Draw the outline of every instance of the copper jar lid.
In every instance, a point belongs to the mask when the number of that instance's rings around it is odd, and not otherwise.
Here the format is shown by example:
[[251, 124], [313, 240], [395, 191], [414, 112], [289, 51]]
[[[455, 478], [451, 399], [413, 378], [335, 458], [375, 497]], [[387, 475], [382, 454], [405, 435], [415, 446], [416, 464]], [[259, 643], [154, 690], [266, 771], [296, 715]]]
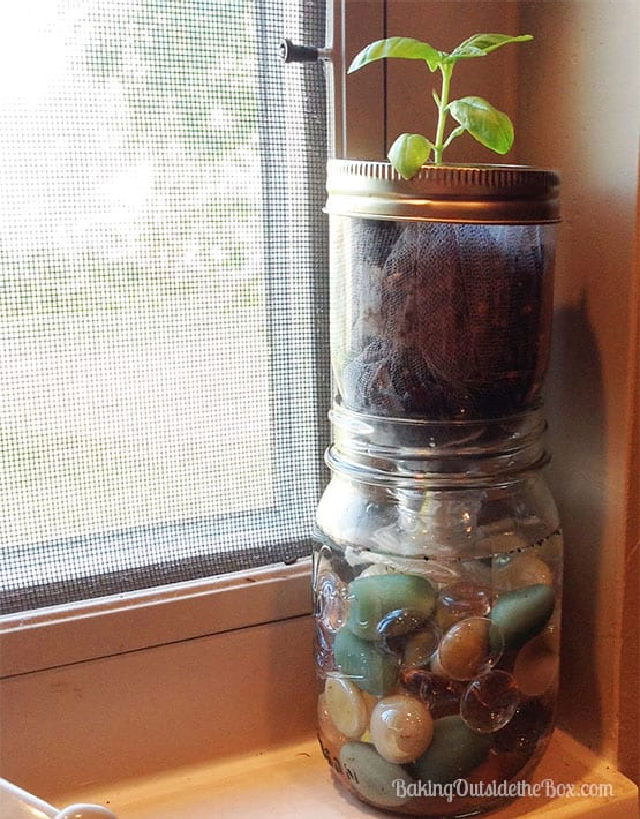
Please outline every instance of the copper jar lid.
[[412, 179], [404, 180], [388, 162], [352, 160], [330, 160], [327, 165], [327, 190], [329, 194], [325, 210], [329, 213], [385, 220], [405, 220], [462, 223], [535, 224], [559, 222], [558, 175], [555, 171], [515, 165], [424, 165]]

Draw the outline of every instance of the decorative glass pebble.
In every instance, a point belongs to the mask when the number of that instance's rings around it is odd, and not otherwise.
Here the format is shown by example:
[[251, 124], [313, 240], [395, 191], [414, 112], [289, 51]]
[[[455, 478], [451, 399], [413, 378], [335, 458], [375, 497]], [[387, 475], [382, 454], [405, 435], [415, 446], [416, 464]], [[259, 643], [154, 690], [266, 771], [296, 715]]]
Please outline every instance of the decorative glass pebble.
[[408, 692], [419, 697], [423, 681], [433, 672], [420, 667], [402, 667], [400, 671], [400, 683]]
[[405, 667], [421, 667], [428, 668], [432, 657], [437, 648], [441, 635], [440, 629], [432, 622], [428, 622], [418, 631], [409, 636], [404, 647], [403, 658], [402, 662]]
[[327, 630], [334, 633], [346, 622], [348, 606], [347, 599], [347, 586], [334, 574], [323, 574], [318, 583], [316, 592], [318, 597], [317, 605], [324, 625]]
[[359, 576], [361, 578], [391, 574], [398, 573], [398, 572], [381, 563], [375, 563], [363, 569]]
[[376, 705], [371, 714], [370, 728], [372, 739], [379, 754], [389, 762], [404, 764], [417, 759], [426, 749], [430, 743], [433, 731], [433, 721], [428, 709], [419, 699], [400, 694], [383, 698]]
[[334, 662], [343, 675], [353, 680], [358, 687], [367, 692], [376, 696], [382, 696], [390, 691], [396, 684], [398, 672], [398, 659], [392, 654], [383, 652], [375, 643], [358, 638], [345, 626], [336, 635], [333, 646]]
[[556, 611], [549, 622], [540, 635], [540, 640], [544, 645], [546, 650], [557, 654], [560, 650], [560, 623], [559, 612]]
[[553, 708], [538, 697], [523, 702], [518, 706], [511, 719], [504, 727], [495, 734], [495, 746], [498, 751], [509, 753], [519, 753], [532, 754], [541, 740], [550, 734], [553, 726]]
[[[553, 612], [555, 605], [555, 594], [552, 586], [545, 584], [538, 584], [502, 593], [493, 606], [490, 617], [492, 622], [500, 627], [503, 636], [505, 649], [516, 650], [541, 631], [547, 624]], [[492, 631], [491, 639], [497, 639], [497, 632]]]
[[329, 713], [324, 692], [318, 696], [317, 707], [318, 729], [323, 741], [333, 747], [340, 746], [347, 740], [346, 736], [342, 734], [334, 723]]
[[454, 624], [444, 635], [439, 645], [437, 657], [439, 666], [445, 674], [456, 680], [469, 680], [496, 664], [502, 654], [503, 644], [500, 631], [487, 617], [469, 617]]
[[415, 785], [415, 781], [401, 766], [383, 759], [371, 744], [360, 742], [349, 742], [341, 749], [339, 757], [340, 766], [350, 786], [365, 800], [383, 808], [395, 808], [400, 806], [410, 798], [408, 786]]
[[315, 645], [316, 663], [319, 669], [326, 673], [334, 670], [334, 658], [332, 642], [333, 640], [333, 635], [327, 631], [322, 621], [317, 619], [316, 624], [316, 636]]
[[469, 582], [462, 581], [449, 585], [440, 591], [436, 605], [436, 616], [439, 625], [444, 631], [459, 620], [472, 616], [485, 616], [489, 613], [491, 606], [491, 589]]
[[435, 651], [431, 659], [429, 666], [430, 670], [437, 674], [441, 675], [446, 677], [447, 675], [445, 671], [440, 662], [439, 657], [438, 651]]
[[472, 730], [484, 733], [493, 733], [504, 727], [512, 718], [520, 701], [520, 694], [513, 678], [510, 674], [502, 671], [491, 671], [474, 680], [469, 684], [460, 704], [460, 715], [465, 722]]
[[432, 614], [435, 604], [435, 592], [431, 584], [425, 578], [414, 575], [390, 574], [377, 576], [358, 577], [348, 587], [349, 610], [347, 626], [357, 637], [367, 640], [378, 640], [377, 624], [391, 612], [406, 608], [420, 614], [426, 619]]
[[329, 716], [336, 728], [349, 739], [359, 739], [367, 728], [369, 720], [369, 711], [361, 691], [353, 682], [341, 678], [329, 677], [326, 682], [324, 692], [324, 699]]
[[491, 746], [491, 737], [471, 730], [459, 716], [448, 716], [435, 721], [432, 740], [426, 752], [413, 764], [412, 769], [421, 782], [435, 784], [446, 784], [465, 777], [485, 759]]
[[385, 650], [395, 652], [401, 652], [405, 644], [407, 635], [420, 629], [427, 624], [427, 619], [422, 612], [409, 609], [399, 609], [386, 614], [376, 627], [380, 643]]
[[400, 680], [403, 686], [427, 705], [433, 718], [437, 718], [458, 713], [460, 698], [465, 689], [465, 683], [452, 680], [442, 675], [421, 668], [401, 669]]
[[496, 588], [507, 591], [538, 584], [552, 585], [552, 571], [544, 561], [532, 554], [526, 553], [514, 556], [505, 563], [496, 568], [493, 579]]
[[548, 635], [544, 632], [525, 644], [519, 651], [515, 660], [513, 672], [516, 683], [524, 695], [534, 697], [544, 694], [557, 680], [559, 667], [559, 655], [549, 648], [551, 641]]
[[460, 564], [460, 582], [467, 582], [485, 588], [491, 588], [492, 580], [492, 560], [490, 556], [487, 558], [477, 558], [465, 561]]

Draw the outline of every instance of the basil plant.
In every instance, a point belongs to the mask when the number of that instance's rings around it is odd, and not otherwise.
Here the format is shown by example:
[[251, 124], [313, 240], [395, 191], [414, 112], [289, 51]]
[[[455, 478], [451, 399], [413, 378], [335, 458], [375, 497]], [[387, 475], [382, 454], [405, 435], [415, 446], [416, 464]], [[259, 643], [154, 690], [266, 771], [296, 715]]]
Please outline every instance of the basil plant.
[[[475, 34], [464, 41], [450, 53], [437, 50], [427, 43], [412, 38], [394, 37], [374, 42], [365, 47], [353, 60], [348, 71], [353, 72], [375, 61], [385, 58], [399, 58], [423, 60], [432, 73], [437, 71], [441, 73], [442, 82], [440, 94], [434, 89], [432, 93], [438, 112], [437, 128], [434, 140], [430, 140], [421, 134], [401, 134], [391, 146], [388, 156], [392, 165], [404, 179], [411, 178], [433, 155], [433, 162], [440, 165], [443, 161], [443, 152], [457, 137], [466, 132], [486, 147], [501, 155], [506, 154], [512, 147], [514, 136], [513, 126], [509, 117], [480, 96], [468, 96], [455, 100], [449, 101], [451, 79], [454, 68], [459, 60], [486, 56], [491, 52], [509, 43], [533, 40], [532, 35]], [[445, 132], [449, 115], [457, 123], [446, 137]]]

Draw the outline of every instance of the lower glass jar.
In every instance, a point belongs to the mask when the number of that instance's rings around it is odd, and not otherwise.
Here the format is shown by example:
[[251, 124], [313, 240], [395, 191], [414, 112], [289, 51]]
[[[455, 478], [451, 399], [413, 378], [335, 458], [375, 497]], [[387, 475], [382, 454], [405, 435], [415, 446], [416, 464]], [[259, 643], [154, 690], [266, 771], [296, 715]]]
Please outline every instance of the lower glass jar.
[[[314, 586], [316, 603], [319, 739], [325, 756], [344, 785], [365, 802], [382, 809], [423, 816], [464, 816], [485, 811], [512, 799], [544, 751], [553, 728], [557, 681], [562, 567], [562, 542], [555, 505], [542, 477], [541, 417], [536, 413], [490, 422], [428, 423], [373, 419], [338, 410], [332, 413], [336, 443], [327, 454], [333, 477], [318, 508], [318, 539], [314, 559]], [[427, 441], [427, 447], [415, 446], [415, 440]]]

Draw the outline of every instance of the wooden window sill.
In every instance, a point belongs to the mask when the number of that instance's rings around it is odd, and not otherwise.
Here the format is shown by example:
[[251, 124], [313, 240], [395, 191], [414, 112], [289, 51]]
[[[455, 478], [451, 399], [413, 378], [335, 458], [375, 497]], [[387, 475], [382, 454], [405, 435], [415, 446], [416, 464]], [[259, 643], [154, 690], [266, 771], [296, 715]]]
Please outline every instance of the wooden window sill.
[[[61, 795], [57, 804], [88, 801], [106, 805], [121, 819], [211, 819], [213, 815], [220, 819], [261, 819], [272, 816], [281, 819], [321, 816], [325, 819], [342, 817], [379, 816], [384, 814], [363, 805], [337, 787], [314, 738], [299, 743], [261, 753], [254, 753], [212, 764], [191, 766], [153, 776]], [[536, 798], [525, 797], [491, 814], [498, 819], [511, 819], [524, 816], [552, 818], [585, 817], [592, 819], [638, 818], [638, 788], [609, 765], [597, 758], [561, 731], [557, 731], [547, 752], [535, 773], [534, 782], [552, 780], [557, 783], [612, 785], [612, 795], [607, 797]]]

